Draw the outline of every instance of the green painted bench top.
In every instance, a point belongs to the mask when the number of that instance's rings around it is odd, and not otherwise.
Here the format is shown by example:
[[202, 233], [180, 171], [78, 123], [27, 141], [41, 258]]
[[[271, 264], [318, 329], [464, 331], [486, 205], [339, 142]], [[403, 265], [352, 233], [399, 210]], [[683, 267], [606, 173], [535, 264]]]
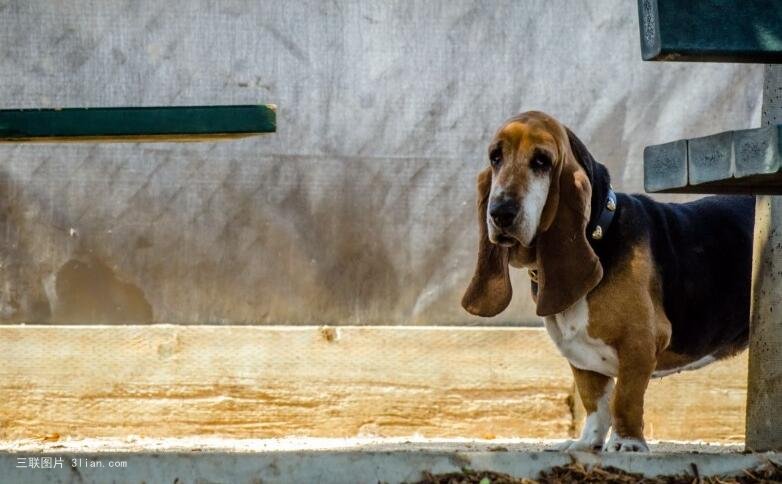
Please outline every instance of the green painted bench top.
[[778, 0], [638, 0], [639, 21], [642, 55], [644, 60], [673, 61], [706, 61], [725, 62], [782, 63], [782, 1]]
[[93, 141], [195, 141], [225, 138], [234, 138], [276, 132], [276, 107], [272, 105], [226, 105], [218, 106], [135, 107], [41, 109], [14, 109], [0, 110], [0, 142]]

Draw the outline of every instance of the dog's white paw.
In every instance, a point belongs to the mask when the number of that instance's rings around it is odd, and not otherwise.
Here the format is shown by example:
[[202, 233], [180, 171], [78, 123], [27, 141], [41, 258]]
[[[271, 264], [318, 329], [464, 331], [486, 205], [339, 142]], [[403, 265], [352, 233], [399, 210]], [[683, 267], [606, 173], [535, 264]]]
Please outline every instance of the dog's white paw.
[[607, 452], [649, 452], [649, 449], [646, 443], [643, 439], [633, 438], [625, 438], [613, 433], [608, 441], [602, 449]]
[[596, 439], [579, 439], [577, 440], [568, 440], [557, 446], [557, 450], [566, 451], [578, 451], [597, 452], [601, 450], [603, 446], [603, 441]]

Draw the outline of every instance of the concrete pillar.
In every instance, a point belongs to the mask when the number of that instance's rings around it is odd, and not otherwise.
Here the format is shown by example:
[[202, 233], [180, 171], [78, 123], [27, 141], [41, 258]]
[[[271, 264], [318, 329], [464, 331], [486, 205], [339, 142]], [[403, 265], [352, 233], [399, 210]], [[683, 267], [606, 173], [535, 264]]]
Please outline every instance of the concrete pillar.
[[[746, 448], [755, 451], [782, 450], [782, 196], [758, 196], [756, 204], [753, 262], [752, 304], [750, 334], [748, 392], [746, 434]], [[782, 124], [782, 66], [768, 65], [765, 72], [762, 120], [762, 126]]]

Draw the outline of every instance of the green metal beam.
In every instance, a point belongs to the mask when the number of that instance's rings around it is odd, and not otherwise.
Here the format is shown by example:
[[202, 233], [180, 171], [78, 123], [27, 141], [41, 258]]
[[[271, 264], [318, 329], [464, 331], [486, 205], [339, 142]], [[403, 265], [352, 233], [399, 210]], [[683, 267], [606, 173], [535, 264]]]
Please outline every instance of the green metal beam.
[[782, 63], [782, 1], [778, 0], [638, 0], [639, 22], [642, 56], [644, 60], [671, 61], [708, 61], [715, 62]]
[[272, 105], [228, 105], [222, 106], [139, 107], [38, 109], [20, 109], [0, 110], [0, 142], [103, 141], [197, 141], [218, 138], [235, 138], [276, 131], [276, 107]]

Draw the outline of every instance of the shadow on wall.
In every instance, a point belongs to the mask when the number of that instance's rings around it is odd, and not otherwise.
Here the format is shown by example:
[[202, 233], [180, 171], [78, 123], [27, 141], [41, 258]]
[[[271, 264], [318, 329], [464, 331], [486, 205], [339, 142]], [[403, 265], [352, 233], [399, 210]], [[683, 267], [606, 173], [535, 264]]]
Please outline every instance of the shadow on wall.
[[14, 197], [14, 189], [7, 172], [0, 170], [0, 323], [16, 323], [20, 322], [43, 323], [49, 322], [51, 315], [50, 307], [41, 278], [34, 280], [26, 276], [30, 267], [36, 264], [34, 256], [28, 251], [24, 240], [25, 228], [25, 220], [18, 205], [13, 203]]
[[[87, 251], [81, 250], [81, 254], [69, 260], [60, 267], [53, 279], [53, 287], [47, 287], [45, 282], [48, 271], [41, 267], [36, 268], [36, 263], [28, 248], [26, 224], [8, 173], [0, 173], [0, 323], [13, 323], [114, 324], [134, 324], [151, 323], [153, 319], [152, 309], [141, 289], [134, 285], [122, 281], [108, 265]], [[32, 273], [38, 273], [41, 277], [29, 277]]]
[[88, 324], [136, 324], [151, 323], [153, 319], [152, 308], [141, 289], [132, 284], [121, 281], [108, 265], [94, 256], [88, 255], [78, 259], [71, 259], [60, 268], [56, 275], [55, 286], [56, 298], [53, 305], [52, 323]]
[[[280, 239], [275, 242], [265, 239], [262, 248], [278, 243], [282, 252], [288, 254], [288, 258], [281, 261], [266, 260], [257, 266], [262, 273], [264, 264], [272, 264], [291, 291], [266, 290], [267, 300], [256, 305], [251, 311], [268, 310], [272, 320], [289, 320], [292, 292], [307, 299], [305, 304], [313, 308], [306, 314], [297, 316], [305, 321], [332, 322], [352, 321], [357, 323], [378, 320], [395, 310], [401, 297], [400, 278], [391, 256], [393, 242], [383, 239], [384, 227], [378, 227], [383, 215], [389, 213], [387, 196], [376, 196], [391, 190], [388, 180], [380, 180], [358, 160], [339, 161], [337, 168], [342, 174], [324, 194], [313, 194], [304, 181], [291, 166], [302, 160], [283, 159], [275, 162], [274, 178], [289, 177], [291, 182], [283, 196], [273, 204], [260, 204], [250, 201], [248, 219], [259, 217], [263, 222], [254, 226], [246, 224], [251, 232], [263, 234], [266, 239]], [[233, 263], [243, 264], [248, 255], [231, 250]], [[367, 177], [375, 183], [369, 193], [365, 184]], [[225, 240], [226, 245], [241, 238], [233, 234]], [[308, 267], [296, 266], [301, 260], [310, 262]], [[241, 317], [253, 320], [251, 313]], [[236, 291], [247, 291], [237, 286]], [[237, 229], [232, 222], [231, 230]]]

